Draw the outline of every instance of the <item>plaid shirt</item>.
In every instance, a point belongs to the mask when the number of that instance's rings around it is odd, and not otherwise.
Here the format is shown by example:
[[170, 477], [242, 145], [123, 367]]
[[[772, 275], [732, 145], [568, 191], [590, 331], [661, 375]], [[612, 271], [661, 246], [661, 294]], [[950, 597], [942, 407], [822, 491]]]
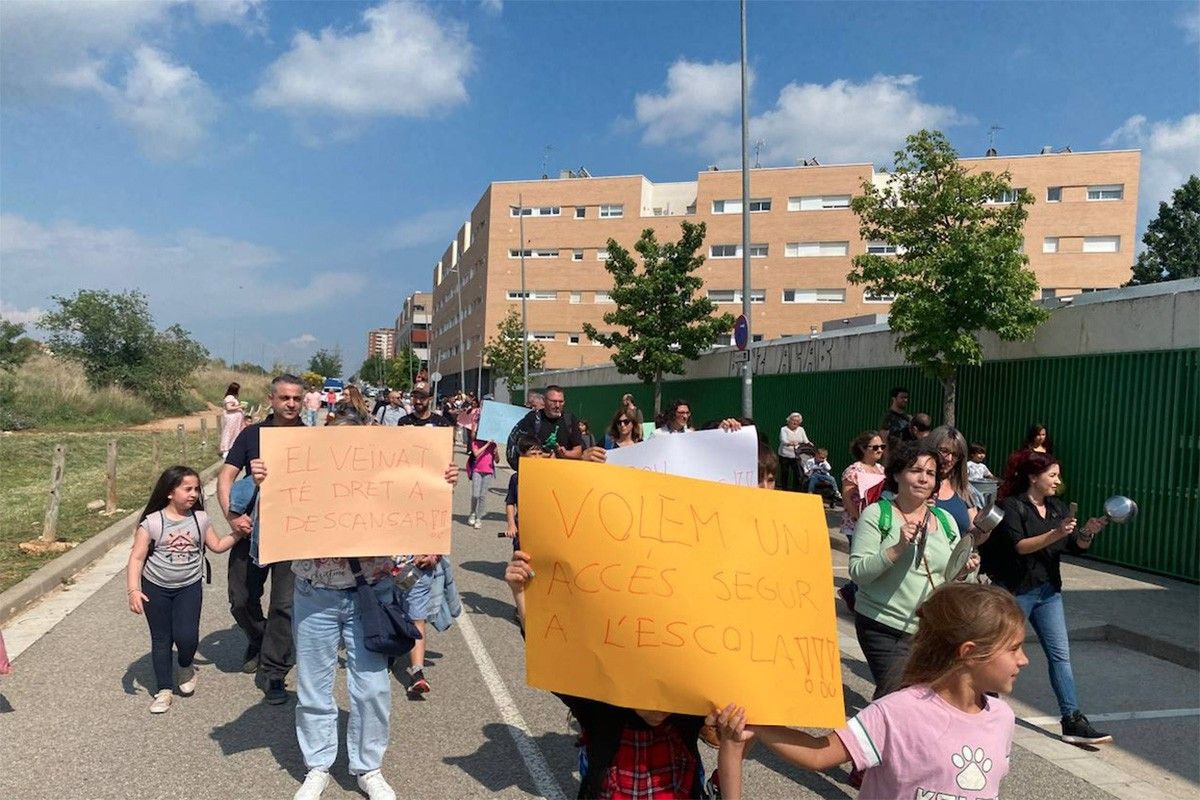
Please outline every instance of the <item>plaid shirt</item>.
[[639, 730], [627, 727], [623, 730], [619, 747], [602, 785], [600, 797], [606, 800], [673, 800], [697, 797], [698, 762], [680, 736], [674, 725], [666, 723], [653, 728]]

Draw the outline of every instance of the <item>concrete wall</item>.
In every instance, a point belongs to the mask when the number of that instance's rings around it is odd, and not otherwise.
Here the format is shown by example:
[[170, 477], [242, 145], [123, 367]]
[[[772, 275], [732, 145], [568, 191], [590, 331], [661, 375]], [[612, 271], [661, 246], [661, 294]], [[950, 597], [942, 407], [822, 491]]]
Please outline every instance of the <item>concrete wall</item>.
[[[989, 332], [980, 336], [986, 362], [1092, 354], [1186, 349], [1200, 347], [1200, 278], [1080, 295], [1068, 303], [1057, 303], [1048, 319], [1028, 342], [1004, 342]], [[764, 375], [864, 369], [904, 365], [903, 355], [895, 349], [895, 336], [884, 324], [863, 328], [765, 343], [752, 348], [755, 375]], [[536, 385], [590, 386], [624, 383], [631, 380], [609, 365], [541, 373], [530, 382]], [[685, 376], [668, 376], [667, 380], [736, 376], [741, 368], [734, 360], [735, 348], [721, 348], [694, 361]]]

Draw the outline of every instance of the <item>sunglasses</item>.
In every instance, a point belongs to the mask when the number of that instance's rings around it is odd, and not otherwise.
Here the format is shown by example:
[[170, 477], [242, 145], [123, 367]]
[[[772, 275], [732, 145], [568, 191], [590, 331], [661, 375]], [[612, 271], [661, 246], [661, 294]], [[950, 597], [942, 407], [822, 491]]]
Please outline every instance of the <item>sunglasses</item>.
[[867, 449], [875, 451], [882, 451], [887, 449], [886, 445], [867, 445]]
[[617, 422], [618, 425], [628, 425], [632, 424], [632, 421], [628, 419], [619, 419]]

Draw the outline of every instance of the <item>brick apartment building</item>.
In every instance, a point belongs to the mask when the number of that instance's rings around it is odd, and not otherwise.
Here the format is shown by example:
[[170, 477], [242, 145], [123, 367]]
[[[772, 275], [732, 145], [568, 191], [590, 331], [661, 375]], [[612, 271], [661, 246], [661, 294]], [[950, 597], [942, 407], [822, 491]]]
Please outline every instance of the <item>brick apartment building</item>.
[[368, 359], [375, 355], [380, 355], [385, 359], [391, 359], [395, 354], [395, 331], [391, 328], [380, 328], [371, 330], [367, 334], [367, 351], [366, 355]]
[[[458, 386], [460, 298], [467, 388], [475, 388], [480, 350], [509, 308], [521, 308], [521, 250], [524, 254], [529, 336], [545, 346], [547, 368], [565, 368], [608, 362], [609, 351], [590, 342], [581, 330], [586, 321], [605, 331], [602, 315], [611, 308], [611, 276], [604, 270], [606, 241], [611, 237], [630, 250], [644, 228], [654, 228], [661, 240], [678, 239], [681, 219], [707, 223], [702, 289], [721, 311], [741, 313], [741, 174], [737, 169], [700, 172], [695, 181], [654, 184], [643, 176], [593, 177], [581, 170], [556, 179], [494, 182], [486, 190], [433, 270], [431, 368], [444, 374], [447, 389]], [[864, 181], [884, 182], [888, 176], [867, 163], [752, 169], [751, 177], [752, 330], [758, 340], [806, 334], [826, 321], [887, 312], [889, 297], [874, 297], [845, 281], [853, 257], [868, 251], [886, 253], [884, 244], [862, 241], [849, 203]], [[1026, 224], [1025, 249], [1045, 297], [1063, 297], [1086, 291], [1119, 286], [1128, 279], [1134, 256], [1140, 152], [1108, 151], [962, 159], [967, 168], [1011, 173], [1013, 186], [1028, 189], [1035, 199]], [[524, 242], [520, 240], [521, 207], [524, 211]]]
[[405, 299], [401, 312], [396, 318], [394, 325], [394, 340], [397, 351], [403, 351], [405, 347], [411, 346], [416, 357], [423, 363], [429, 362], [429, 350], [430, 330], [432, 319], [432, 294], [427, 292], [415, 292]]

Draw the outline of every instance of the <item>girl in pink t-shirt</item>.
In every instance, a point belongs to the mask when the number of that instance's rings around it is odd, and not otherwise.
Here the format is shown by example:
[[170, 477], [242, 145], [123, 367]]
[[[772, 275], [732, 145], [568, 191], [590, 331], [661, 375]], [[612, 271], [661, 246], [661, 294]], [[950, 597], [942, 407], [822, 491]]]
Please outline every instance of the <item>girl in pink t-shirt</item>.
[[1013, 711], [994, 693], [1010, 693], [1020, 669], [1028, 663], [1022, 647], [1025, 634], [1025, 618], [1010, 594], [994, 586], [954, 583], [940, 586], [918, 610], [919, 623], [900, 689], [870, 704], [842, 728], [821, 738], [787, 727], [746, 725], [745, 709], [732, 705], [714, 713], [721, 737], [719, 768], [721, 795], [726, 800], [741, 798], [741, 762], [747, 742], [756, 738], [789, 761], [805, 769], [824, 770], [848, 762], [864, 773], [860, 798], [947, 797], [986, 800], [999, 797], [1000, 781], [1007, 775], [1015, 720]]
[[472, 434], [468, 439], [469, 458], [467, 464], [467, 473], [471, 481], [472, 492], [471, 499], [471, 511], [467, 523], [477, 529], [482, 527], [483, 518], [485, 514], [486, 492], [495, 472], [495, 457], [497, 450], [497, 445], [494, 441], [475, 439]]

